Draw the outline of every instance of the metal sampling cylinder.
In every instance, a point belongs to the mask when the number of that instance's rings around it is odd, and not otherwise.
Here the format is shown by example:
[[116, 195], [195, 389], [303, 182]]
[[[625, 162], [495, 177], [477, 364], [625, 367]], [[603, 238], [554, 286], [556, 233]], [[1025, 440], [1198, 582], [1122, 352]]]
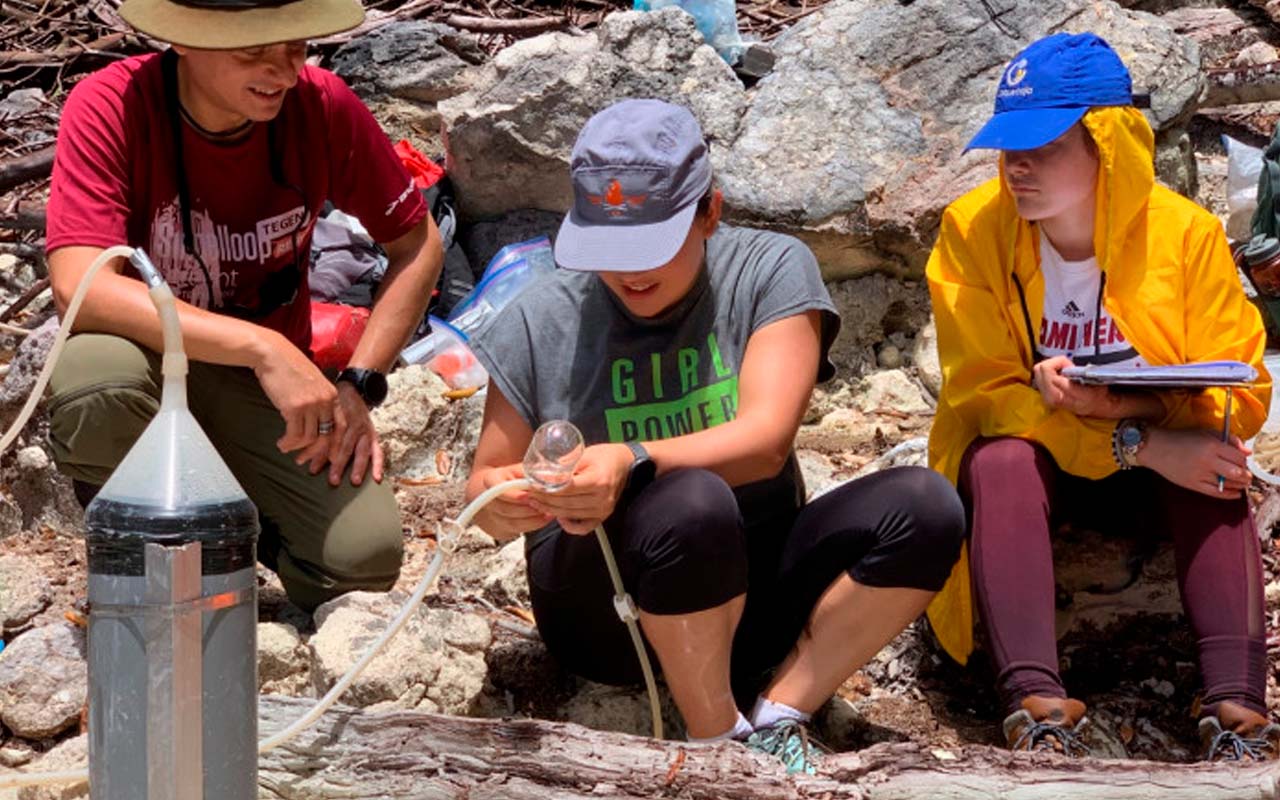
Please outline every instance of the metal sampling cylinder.
[[186, 407], [186, 360], [169, 290], [157, 276], [149, 283], [166, 325], [163, 394], [159, 411], [86, 510], [89, 614], [88, 648], [90, 789], [93, 800], [251, 800], [257, 796], [256, 540], [259, 530], [257, 511]]

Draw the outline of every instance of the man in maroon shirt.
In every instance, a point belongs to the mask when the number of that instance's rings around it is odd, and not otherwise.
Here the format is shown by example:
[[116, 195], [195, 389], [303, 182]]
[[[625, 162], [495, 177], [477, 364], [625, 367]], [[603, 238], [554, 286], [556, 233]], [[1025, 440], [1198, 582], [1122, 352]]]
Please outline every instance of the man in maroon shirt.
[[[173, 45], [168, 51], [115, 63], [81, 82], [69, 96], [62, 117], [48, 213], [47, 247], [55, 301], [63, 311], [91, 262], [107, 246], [122, 243], [145, 248], [175, 290], [188, 355], [191, 409], [261, 512], [260, 558], [278, 572], [291, 599], [306, 610], [346, 590], [390, 588], [399, 573], [402, 543], [399, 516], [390, 487], [382, 483], [384, 458], [368, 412], [386, 397], [386, 372], [421, 318], [443, 261], [439, 234], [410, 178], [370, 113], [335, 75], [305, 64], [306, 40], [355, 27], [364, 17], [358, 0], [127, 0], [120, 14], [140, 31]], [[51, 443], [60, 468], [75, 479], [82, 500], [102, 484], [158, 408], [161, 328], [144, 286], [122, 261], [96, 277], [51, 383]], [[312, 225], [326, 199], [362, 220], [390, 260], [365, 333], [335, 386], [311, 361], [307, 276]]]

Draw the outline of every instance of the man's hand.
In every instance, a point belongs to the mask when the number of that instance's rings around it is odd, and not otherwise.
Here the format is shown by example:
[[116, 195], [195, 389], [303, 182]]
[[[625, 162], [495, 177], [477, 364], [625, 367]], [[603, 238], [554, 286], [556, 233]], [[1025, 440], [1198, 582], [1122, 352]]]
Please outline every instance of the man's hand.
[[281, 452], [304, 451], [298, 463], [312, 460], [321, 451], [320, 444], [328, 449], [328, 437], [319, 434], [321, 423], [336, 424], [334, 405], [338, 391], [316, 366], [296, 347], [283, 336], [273, 332], [272, 340], [263, 352], [263, 356], [254, 367], [254, 371], [267, 397], [280, 412], [286, 423], [285, 433], [276, 443]]
[[[1223, 442], [1212, 432], [1201, 430], [1172, 430], [1155, 428], [1150, 430], [1147, 443], [1137, 454], [1137, 464], [1152, 469], [1174, 484], [1215, 498], [1238, 499], [1251, 481], [1246, 459], [1251, 452], [1238, 437], [1232, 435], [1229, 442]], [[1218, 475], [1224, 478], [1223, 492], [1218, 490]]]
[[[485, 531], [499, 541], [510, 540], [526, 532], [538, 529], [549, 523], [554, 517], [534, 509], [530, 500], [530, 492], [525, 490], [505, 492], [495, 498], [478, 513], [475, 522]], [[524, 477], [522, 464], [513, 464], [503, 467], [496, 467], [485, 470], [479, 476], [483, 491], [504, 482]]]
[[626, 483], [635, 456], [625, 444], [601, 444], [587, 447], [575, 470], [571, 483], [565, 488], [554, 493], [530, 490], [530, 504], [533, 509], [556, 518], [567, 533], [579, 535], [590, 533], [612, 514]]
[[[343, 472], [349, 461], [351, 469], [350, 480], [355, 487], [361, 484], [368, 470], [374, 481], [380, 483], [383, 477], [384, 455], [377, 433], [372, 423], [369, 410], [356, 388], [348, 382], [340, 382], [338, 386], [338, 401], [335, 408], [335, 427], [327, 457], [330, 464], [329, 477], [330, 484], [336, 486], [341, 482]], [[313, 464], [313, 474], [320, 470]]]
[[1120, 419], [1131, 415], [1123, 413], [1118, 398], [1105, 386], [1089, 386], [1075, 383], [1061, 374], [1062, 370], [1073, 365], [1072, 361], [1065, 356], [1055, 356], [1037, 363], [1033, 369], [1032, 386], [1038, 389], [1046, 405], [1050, 408], [1060, 408], [1070, 411], [1078, 416], [1108, 419]]

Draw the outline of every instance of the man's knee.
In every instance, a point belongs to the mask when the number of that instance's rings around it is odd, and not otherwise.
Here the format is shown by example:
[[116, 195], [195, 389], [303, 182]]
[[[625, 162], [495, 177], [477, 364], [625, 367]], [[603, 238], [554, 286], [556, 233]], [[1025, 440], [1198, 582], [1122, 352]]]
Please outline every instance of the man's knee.
[[386, 591], [392, 588], [398, 578], [403, 556], [403, 540], [400, 519], [393, 495], [378, 485], [362, 491], [358, 499], [342, 509], [322, 532], [323, 541], [312, 542], [292, 536], [282, 540], [277, 555], [277, 571], [291, 600], [304, 610], [311, 611], [321, 603], [351, 591]]
[[48, 404], [51, 451], [60, 469], [73, 478], [95, 484], [103, 483], [131, 447], [159, 408], [159, 390], [154, 374], [154, 355], [129, 340], [120, 337], [96, 334], [80, 334], [68, 340], [51, 378]]

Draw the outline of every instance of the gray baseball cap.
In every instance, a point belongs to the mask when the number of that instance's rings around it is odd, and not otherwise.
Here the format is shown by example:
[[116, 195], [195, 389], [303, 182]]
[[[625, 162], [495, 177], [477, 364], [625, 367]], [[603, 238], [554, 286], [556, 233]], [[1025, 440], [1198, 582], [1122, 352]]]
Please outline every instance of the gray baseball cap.
[[588, 271], [640, 272], [663, 266], [676, 255], [688, 235], [700, 200], [711, 188], [712, 176], [710, 161], [700, 125], [687, 108], [654, 99], [631, 99], [618, 102], [591, 117], [581, 131], [571, 154], [570, 169], [575, 203], [561, 225], [555, 244], [555, 259], [564, 268]]

